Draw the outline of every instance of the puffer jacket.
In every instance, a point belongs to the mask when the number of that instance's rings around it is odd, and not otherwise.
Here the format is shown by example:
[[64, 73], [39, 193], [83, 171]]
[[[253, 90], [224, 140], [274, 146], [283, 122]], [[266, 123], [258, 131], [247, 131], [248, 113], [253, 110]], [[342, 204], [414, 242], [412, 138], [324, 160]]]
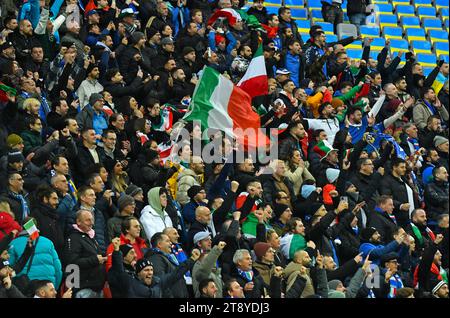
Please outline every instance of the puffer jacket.
[[[17, 273], [17, 276], [22, 276], [29, 270], [28, 275], [29, 279], [33, 280], [37, 279], [42, 280], [50, 280], [54, 285], [57, 290], [61, 284], [62, 276], [62, 267], [61, 262], [56, 251], [53, 243], [47, 238], [43, 236], [39, 236], [39, 238], [32, 244], [36, 244], [36, 246], [31, 265], [30, 262], [30, 258], [21, 272]], [[13, 265], [19, 260], [26, 247], [28, 239], [28, 235], [26, 231], [22, 231], [18, 237], [12, 241], [10, 245], [11, 247], [9, 251], [10, 257], [9, 262]]]
[[201, 185], [200, 180], [200, 176], [197, 175], [193, 170], [189, 169], [185, 169], [179, 174], [178, 179], [178, 187], [176, 196], [176, 200], [181, 204], [183, 205], [187, 204], [190, 200], [187, 194], [187, 191], [194, 185]]

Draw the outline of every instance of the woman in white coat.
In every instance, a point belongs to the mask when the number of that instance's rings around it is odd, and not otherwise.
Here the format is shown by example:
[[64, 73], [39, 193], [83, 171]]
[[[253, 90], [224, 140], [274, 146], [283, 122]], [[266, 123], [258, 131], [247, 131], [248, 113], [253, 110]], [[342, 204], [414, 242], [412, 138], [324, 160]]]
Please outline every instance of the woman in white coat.
[[172, 222], [169, 216], [166, 212], [165, 209], [167, 205], [168, 198], [167, 197], [167, 189], [160, 187], [154, 187], [147, 192], [148, 199], [149, 205], [144, 207], [141, 213], [140, 221], [144, 228], [146, 234], [149, 240], [150, 240], [155, 233], [159, 232], [163, 232], [164, 229], [168, 227], [172, 227]]

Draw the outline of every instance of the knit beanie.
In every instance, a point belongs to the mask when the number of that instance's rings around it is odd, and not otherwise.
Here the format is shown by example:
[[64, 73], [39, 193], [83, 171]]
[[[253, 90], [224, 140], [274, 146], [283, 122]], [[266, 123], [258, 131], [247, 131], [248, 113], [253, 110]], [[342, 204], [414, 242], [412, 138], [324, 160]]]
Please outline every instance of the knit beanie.
[[146, 28], [147, 38], [150, 39], [151, 39], [155, 34], [159, 32], [157, 29], [153, 28], [148, 28], [147, 30]]
[[143, 258], [137, 261], [135, 266], [136, 274], [140, 273], [143, 269], [149, 266], [153, 266], [152, 262], [150, 260]]
[[445, 281], [433, 278], [431, 279], [430, 280], [430, 284], [432, 288], [432, 294], [433, 294], [437, 293], [442, 286], [446, 284]]
[[12, 152], [8, 153], [8, 163], [10, 164], [19, 162], [23, 162], [25, 159], [22, 153], [18, 151], [16, 152]]
[[103, 100], [103, 96], [101, 94], [97, 93], [92, 93], [89, 98], [89, 103], [92, 107], [97, 101], [102, 100]]
[[336, 290], [336, 289], [340, 283], [341, 284], [343, 283], [339, 280], [335, 279], [336, 280], [332, 280], [328, 282], [328, 288], [331, 290]]
[[434, 146], [437, 147], [449, 141], [448, 140], [448, 139], [439, 135], [434, 137], [433, 142]]
[[120, 245], [119, 249], [122, 253], [122, 256], [125, 257], [126, 257], [129, 252], [133, 249], [133, 246], [129, 244], [122, 244], [124, 245]]
[[275, 203], [274, 205], [273, 212], [276, 217], [277, 218], [278, 218], [282, 215], [284, 211], [289, 208], [289, 206], [285, 204], [279, 204]]
[[143, 193], [143, 189], [133, 184], [130, 184], [127, 188], [125, 192], [128, 195], [132, 197], [133, 197], [139, 193], [139, 192]]
[[220, 42], [221, 42], [226, 40], [227, 39], [223, 36], [219, 34], [216, 34], [215, 37], [215, 42], [217, 46]]
[[18, 145], [19, 144], [23, 143], [23, 140], [19, 135], [15, 134], [11, 134], [7, 137], [6, 142], [7, 146], [10, 148], [12, 148]]
[[124, 208], [130, 205], [134, 205], [135, 203], [135, 201], [133, 197], [125, 194], [125, 195], [120, 196], [118, 200], [118, 205], [119, 211], [126, 209]]
[[198, 185], [194, 185], [192, 186], [191, 186], [187, 192], [188, 195], [190, 199], [193, 199], [199, 192], [203, 190], [204, 189], [200, 186]]
[[370, 241], [371, 238], [374, 233], [378, 230], [373, 227], [366, 227], [368, 228], [364, 228], [361, 232], [361, 238], [365, 241]]
[[332, 168], [328, 168], [327, 170], [326, 168], [326, 175], [328, 182], [333, 183], [338, 179], [340, 172], [340, 170]]
[[314, 185], [303, 185], [301, 189], [301, 196], [305, 199], [307, 199], [316, 188]]
[[94, 68], [98, 67], [98, 64], [94, 63], [90, 63], [87, 68], [86, 70], [86, 74], [89, 75], [92, 71]]
[[145, 36], [143, 32], [137, 31], [133, 33], [130, 37], [133, 44], [134, 44], [138, 43], [141, 39], [145, 38]]
[[195, 52], [195, 49], [189, 46], [188, 46], [184, 48], [183, 47], [182, 54], [183, 57], [192, 52]]
[[267, 252], [271, 247], [270, 244], [263, 242], [259, 242], [254, 245], [253, 249], [257, 258], [257, 259], [261, 260], [262, 258]]

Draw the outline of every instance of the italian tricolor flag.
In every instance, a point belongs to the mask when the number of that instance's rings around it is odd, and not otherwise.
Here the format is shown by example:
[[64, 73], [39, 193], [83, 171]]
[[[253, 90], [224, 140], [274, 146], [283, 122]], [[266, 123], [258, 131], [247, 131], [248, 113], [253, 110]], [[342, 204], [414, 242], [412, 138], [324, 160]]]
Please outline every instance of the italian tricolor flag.
[[39, 236], [39, 233], [35, 223], [33, 219], [32, 219], [23, 225], [24, 228], [27, 232], [31, 238], [32, 240], [36, 240]]
[[302, 235], [298, 234], [287, 234], [281, 238], [280, 243], [281, 250], [285, 257], [291, 260], [294, 258], [294, 254], [298, 251], [301, 250], [305, 250], [307, 246], [305, 238]]
[[270, 143], [267, 137], [261, 129], [260, 118], [252, 109], [250, 96], [240, 88], [236, 86], [228, 79], [212, 68], [205, 67], [199, 81], [196, 86], [188, 111], [183, 118], [186, 121], [200, 121], [203, 130], [210, 128], [224, 131], [228, 136], [236, 138], [238, 142], [246, 148], [266, 147]]
[[262, 44], [261, 46], [260, 44], [246, 72], [242, 78], [237, 85], [239, 87], [249, 94], [251, 98], [262, 95], [268, 95], [268, 81], [265, 62], [263, 54]]
[[222, 17], [226, 18], [231, 26], [234, 26], [238, 21], [242, 21], [242, 17], [241, 16], [236, 10], [229, 8], [224, 8], [226, 9], [217, 10], [211, 17], [208, 21], [208, 25], [212, 25], [218, 18]]

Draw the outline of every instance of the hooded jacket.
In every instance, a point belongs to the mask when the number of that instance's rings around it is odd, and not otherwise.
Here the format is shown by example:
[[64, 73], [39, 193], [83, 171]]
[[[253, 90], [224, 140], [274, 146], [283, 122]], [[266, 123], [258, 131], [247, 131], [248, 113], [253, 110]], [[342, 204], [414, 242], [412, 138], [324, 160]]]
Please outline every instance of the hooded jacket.
[[172, 222], [169, 216], [165, 210], [162, 206], [160, 202], [159, 193], [161, 187], [155, 187], [148, 192], [148, 201], [149, 205], [145, 206], [141, 213], [140, 221], [144, 229], [147, 238], [151, 239], [154, 234], [158, 232], [162, 232], [165, 228], [173, 226]]

